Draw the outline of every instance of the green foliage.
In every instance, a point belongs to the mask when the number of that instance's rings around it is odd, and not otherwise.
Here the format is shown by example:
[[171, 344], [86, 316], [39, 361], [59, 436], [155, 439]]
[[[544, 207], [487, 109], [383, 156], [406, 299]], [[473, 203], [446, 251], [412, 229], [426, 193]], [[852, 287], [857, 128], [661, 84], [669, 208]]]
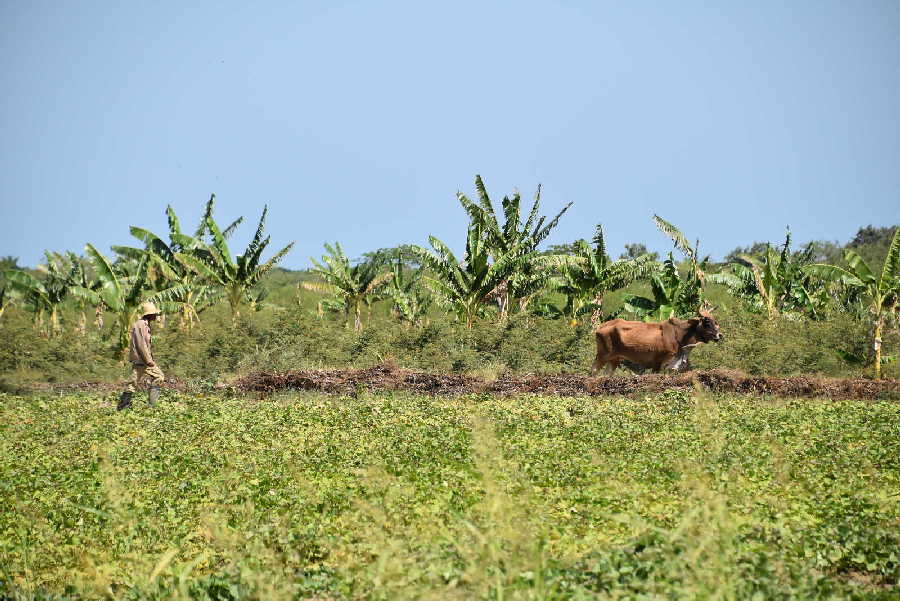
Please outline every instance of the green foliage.
[[645, 321], [662, 321], [674, 317], [689, 317], [697, 314], [702, 301], [701, 293], [702, 285], [696, 271], [689, 271], [686, 277], [682, 277], [670, 251], [661, 269], [650, 276], [652, 298], [631, 294], [624, 298], [624, 310]]
[[703, 303], [703, 289], [708, 257], [701, 262], [698, 258], [699, 241], [692, 246], [685, 236], [677, 227], [654, 214], [653, 220], [659, 230], [670, 238], [677, 249], [681, 251], [687, 261], [687, 267], [683, 275], [676, 265], [671, 252], [659, 271], [650, 276], [652, 298], [635, 295], [630, 295], [625, 299], [624, 310], [646, 321], [659, 321], [675, 317], [686, 317], [696, 315]]
[[470, 397], [450, 399], [394, 394], [333, 397], [316, 394], [285, 394], [266, 400], [168, 393], [167, 402], [150, 411], [140, 401], [131, 413], [115, 413], [114, 399], [94, 394], [0, 397], [0, 597], [12, 599], [572, 599], [895, 599], [900, 575], [900, 500], [894, 493], [900, 464], [894, 451], [900, 414], [897, 403], [753, 399], [671, 392], [639, 398]]
[[559, 277], [555, 279], [555, 289], [566, 297], [566, 306], [560, 312], [575, 321], [578, 316], [591, 313], [591, 324], [595, 326], [612, 315], [603, 316], [603, 306], [604, 298], [608, 293], [626, 286], [652, 272], [654, 258], [649, 254], [644, 254], [634, 258], [611, 261], [607, 252], [602, 226], [597, 224], [592, 248], [584, 239], [575, 242], [574, 259], [561, 266]]
[[491, 250], [481, 224], [474, 221], [468, 229], [465, 255], [463, 261], [459, 260], [443, 242], [430, 235], [429, 240], [434, 252], [418, 247], [412, 249], [420, 262], [430, 274], [423, 277], [423, 282], [442, 304], [450, 308], [467, 327], [471, 327], [477, 317], [483, 313], [488, 302], [504, 294], [504, 289], [511, 276], [536, 257], [536, 252], [523, 252], [518, 246], [514, 246], [508, 251], [491, 262]]
[[[651, 255], [611, 261], [599, 227], [592, 245], [584, 241], [537, 250], [569, 206], [550, 219], [540, 215], [540, 187], [526, 216], [518, 192], [504, 199], [496, 212], [480, 177], [476, 177], [477, 202], [458, 196], [470, 219], [465, 256], [457, 257], [439, 240], [431, 238], [433, 252], [409, 245], [374, 251], [353, 267], [338, 245], [310, 272], [292, 272], [274, 267], [290, 245], [265, 262], [260, 258], [270, 238], [264, 236], [265, 208], [252, 241], [242, 255], [232, 257], [226, 241], [242, 219], [221, 230], [213, 217], [213, 194], [193, 235], [185, 234], [170, 207], [168, 241], [136, 225], [130, 229], [143, 247], [114, 247], [121, 257], [112, 262], [88, 244], [87, 261], [72, 254], [47, 253], [47, 263], [38, 271], [9, 270], [5, 287], [0, 284], [0, 360], [16, 373], [8, 381], [74, 380], [81, 376], [116, 371], [103, 357], [103, 336], [113, 336], [122, 350], [140, 301], [153, 300], [167, 312], [178, 311], [188, 331], [205, 314], [196, 336], [167, 331], [159, 322], [159, 345], [175, 362], [183, 377], [197, 378], [207, 366], [224, 377], [240, 370], [269, 367], [272, 361], [290, 369], [289, 357], [317, 366], [344, 367], [394, 356], [405, 365], [430, 369], [496, 373], [525, 370], [547, 373], [581, 370], [588, 362], [590, 342], [587, 332], [544, 319], [591, 314], [594, 322], [625, 311], [650, 321], [692, 315], [711, 293], [722, 306], [731, 305], [730, 315], [739, 331], [729, 332], [729, 340], [747, 340], [750, 349], [725, 344], [705, 354], [717, 360], [709, 365], [777, 375], [802, 371], [833, 375], [861, 375], [852, 356], [896, 374], [894, 364], [876, 358], [882, 344], [894, 345], [900, 244], [885, 248], [878, 270], [861, 252], [886, 243], [887, 228], [863, 228], [846, 255], [846, 265], [803, 266], [822, 253], [812, 244], [801, 252], [791, 252], [789, 236], [779, 253], [767, 245], [754, 257], [739, 258], [729, 273], [706, 275], [708, 263], [677, 227], [655, 215], [655, 222], [687, 259], [679, 265], [672, 256], [656, 269]], [[30, 313], [41, 330], [48, 316], [46, 335], [61, 333], [71, 324], [86, 339], [79, 347], [98, 367], [82, 366], [67, 348], [24, 337], [23, 316]], [[308, 347], [304, 357], [276, 344], [284, 334], [266, 330], [287, 320], [314, 316], [319, 318], [308, 336], [295, 339]], [[763, 330], [751, 312], [766, 311], [790, 336]], [[249, 331], [222, 333], [223, 311], [215, 301], [226, 295], [233, 325]], [[351, 334], [337, 328], [334, 313], [353, 311], [357, 331]], [[870, 346], [839, 333], [856, 332], [874, 316]], [[86, 305], [96, 306], [98, 333], [86, 332]], [[828, 343], [814, 349], [799, 329], [815, 331]], [[370, 324], [384, 331], [360, 333], [364, 309]], [[103, 326], [103, 310], [111, 310], [116, 318], [112, 328]], [[466, 329], [448, 323], [442, 310], [450, 310]], [[328, 297], [297, 293], [297, 287], [328, 292]], [[647, 248], [639, 244], [626, 245], [630, 257]], [[408, 325], [409, 332], [394, 332], [397, 317]], [[499, 315], [497, 328], [478, 320]], [[251, 317], [242, 319], [238, 308], [248, 303]], [[436, 333], [451, 339], [444, 349]], [[822, 321], [821, 326], [805, 323], [811, 316]], [[824, 307], [824, 292], [832, 295], [831, 305]], [[220, 340], [224, 348], [214, 349], [209, 340]], [[41, 356], [42, 349], [59, 360], [55, 362]], [[434, 305], [422, 286], [434, 292]]]
[[128, 346], [128, 332], [131, 325], [138, 317], [138, 309], [144, 298], [144, 293], [148, 283], [148, 271], [149, 261], [148, 257], [118, 263], [114, 265], [90, 243], [85, 246], [85, 252], [95, 272], [98, 285], [91, 288], [76, 286], [71, 289], [73, 295], [95, 304], [102, 304], [116, 315], [116, 329], [117, 347], [120, 353], [124, 353]]
[[881, 364], [882, 331], [885, 324], [896, 320], [900, 301], [900, 228], [896, 228], [880, 276], [876, 277], [873, 271], [863, 258], [852, 250], [845, 250], [845, 258], [849, 269], [827, 264], [817, 264], [806, 267], [805, 272], [842, 286], [852, 294], [855, 292], [864, 294], [868, 298], [869, 310], [873, 319], [872, 341], [874, 370], [876, 379], [881, 377]]
[[768, 244], [758, 256], [740, 255], [741, 262], [730, 265], [730, 271], [708, 276], [707, 281], [726, 285], [734, 294], [743, 300], [751, 311], [764, 311], [771, 319], [781, 313], [793, 313], [816, 318], [823, 318], [825, 307], [829, 300], [825, 288], [818, 279], [812, 277], [805, 269], [811, 262], [815, 251], [812, 242], [801, 253], [791, 253], [791, 235], [788, 229], [780, 254]]
[[69, 252], [67, 256], [45, 251], [46, 263], [38, 267], [38, 273], [42, 275], [41, 279], [24, 270], [9, 270], [5, 272], [6, 284], [3, 291], [6, 302], [12, 299], [10, 293], [15, 292], [17, 296], [22, 298], [27, 309], [33, 314], [35, 323], [39, 328], [43, 327], [44, 316], [49, 317], [45, 335], [54, 336], [61, 332], [60, 313], [61, 305], [73, 288], [85, 283], [84, 269], [79, 259]]
[[[360, 333], [344, 327], [343, 304], [317, 317], [317, 297], [304, 293], [297, 307], [296, 284], [300, 275], [280, 274], [277, 279], [266, 279], [270, 299], [277, 299], [281, 307], [274, 307], [268, 299], [259, 312], [245, 314], [233, 328], [229, 307], [223, 302], [205, 312], [203, 321], [190, 331], [180, 331], [173, 320], [154, 326], [154, 355], [167, 375], [194, 382], [227, 380], [252, 370], [367, 367], [392, 359], [400, 366], [437, 372], [454, 371], [482, 375], [509, 373], [587, 373], [595, 349], [588, 323], [573, 328], [566, 321], [515, 313], [504, 323], [478, 318], [470, 329], [435, 306], [421, 326], [399, 327], [386, 302], [374, 305], [365, 330]], [[750, 314], [720, 286], [712, 285], [706, 294], [719, 308], [715, 313], [725, 335], [724, 343], [698, 346], [691, 358], [694, 369], [729, 368], [753, 374], [780, 376], [806, 374], [862, 378], [864, 370], [837, 357], [835, 348], [865, 357], [872, 347], [867, 342], [871, 322], [848, 317], [817, 322], [780, 317], [771, 322], [763, 315]], [[117, 321], [108, 319], [103, 331], [89, 331], [85, 337], [66, 335], [53, 339], [36, 337], [27, 312], [16, 306], [9, 310], [0, 323], [0, 384], [15, 387], [32, 382], [73, 382], [124, 379], [128, 374], [108, 348], [105, 337], [116, 338]], [[644, 282], [610, 294], [605, 305], [612, 312], [618, 311], [623, 294], [650, 294]], [[886, 349], [900, 348], [900, 332], [886, 329], [883, 336]], [[900, 378], [900, 365], [883, 364], [883, 377]], [[67, 303], [62, 321], [74, 320], [76, 308]]]
[[392, 310], [399, 319], [410, 325], [421, 325], [426, 318], [431, 304], [431, 299], [420, 287], [421, 270], [414, 271], [406, 269], [402, 252], [398, 249], [394, 263], [391, 266], [391, 276], [387, 283], [387, 289], [386, 294], [392, 304]]
[[[222, 291], [208, 282], [190, 267], [190, 262], [184, 259], [192, 252], [203, 248], [202, 236], [212, 215], [215, 196], [211, 195], [195, 236], [188, 236], [182, 232], [178, 218], [171, 206], [167, 206], [166, 212], [169, 226], [169, 243], [150, 231], [134, 226], [130, 228], [131, 234], [145, 244], [144, 249], [119, 246], [111, 247], [120, 256], [136, 260], [147, 259], [149, 263], [148, 270], [155, 276], [152, 286], [156, 291], [148, 300], [158, 304], [163, 311], [179, 314], [181, 328], [191, 329], [198, 320], [201, 312], [207, 309], [221, 298]], [[224, 231], [223, 236], [227, 236], [244, 218], [240, 218]]]
[[546, 216], [539, 216], [541, 187], [537, 188], [532, 206], [523, 224], [522, 217], [521, 197], [518, 191], [502, 199], [503, 223], [501, 224], [480, 175], [476, 175], [475, 184], [479, 202], [474, 202], [460, 192], [456, 196], [470, 218], [470, 230], [474, 227], [484, 236], [487, 253], [493, 261], [498, 262], [502, 258], [520, 255], [524, 258], [497, 290], [496, 295], [501, 319], [505, 319], [509, 312], [511, 299], [518, 300], [520, 310], [525, 308], [533, 296], [542, 290], [549, 282], [552, 275], [548, 268], [561, 264], [562, 257], [537, 254], [538, 246], [558, 224], [559, 220], [573, 203], [569, 203], [553, 218], [546, 223]]
[[223, 231], [219, 227], [212, 215], [213, 195], [208, 204], [207, 214], [204, 219], [205, 229], [209, 238], [209, 244], [201, 247], [193, 246], [174, 255], [180, 262], [189, 267], [199, 276], [206, 278], [214, 285], [221, 286], [231, 309], [235, 324], [240, 315], [240, 306], [247, 301], [250, 292], [287, 254], [293, 246], [293, 242], [284, 247], [266, 262], [262, 262], [262, 254], [270, 242], [270, 237], [263, 238], [265, 223], [267, 215], [267, 205], [263, 211], [256, 232], [243, 254], [233, 257], [227, 243], [228, 236], [241, 220], [236, 221]]
[[631, 243], [629, 244], [625, 244], [625, 251], [620, 255], [619, 259], [636, 259], [644, 255], [650, 255], [655, 261], [659, 259], [658, 253], [650, 253], [644, 243]]
[[382, 270], [382, 266], [378, 262], [368, 261], [352, 266], [337, 241], [333, 247], [327, 243], [324, 245], [329, 255], [323, 255], [321, 263], [312, 258], [311, 260], [315, 266], [313, 272], [320, 276], [325, 282], [303, 282], [300, 287], [312, 291], [328, 293], [341, 300], [348, 316], [351, 309], [354, 315], [354, 329], [359, 332], [362, 328], [362, 306], [372, 298], [393, 274]]
[[414, 270], [418, 269], [419, 264], [413, 252], [411, 251], [412, 245], [408, 244], [402, 244], [395, 247], [387, 248], [382, 248], [372, 251], [363, 253], [361, 259], [356, 261], [360, 263], [372, 263], [381, 266], [388, 266], [394, 264], [397, 260], [398, 254], [400, 261], [404, 268]]
[[541, 187], [537, 188], [532, 206], [524, 223], [522, 221], [521, 197], [517, 190], [510, 196], [505, 196], [501, 202], [504, 223], [500, 224], [495, 210], [480, 175], [476, 175], [475, 182], [478, 198], [477, 203], [470, 200], [465, 194], [458, 192], [456, 196], [469, 216], [471, 225], [481, 228], [492, 258], [497, 260], [511, 252], [529, 253], [536, 250], [538, 246], [558, 224], [559, 220], [573, 203], [569, 203], [553, 218], [546, 223], [546, 216], [539, 216]]
[[867, 247], [882, 247], [886, 250], [889, 248], [897, 230], [897, 226], [876, 227], [871, 225], [860, 228], [852, 240], [848, 243], [848, 247], [858, 252]]
[[[0, 257], [0, 274], [8, 270], [20, 270], [24, 268], [18, 264], [19, 257], [9, 255]], [[1, 274], [0, 278], [2, 278]]]
[[764, 242], [756, 241], [752, 245], [741, 247], [740, 245], [725, 255], [724, 261], [726, 264], [735, 263], [743, 263], [747, 261], [743, 258], [746, 256], [756, 257], [761, 258], [765, 253], [767, 249], [771, 246], [769, 242]]

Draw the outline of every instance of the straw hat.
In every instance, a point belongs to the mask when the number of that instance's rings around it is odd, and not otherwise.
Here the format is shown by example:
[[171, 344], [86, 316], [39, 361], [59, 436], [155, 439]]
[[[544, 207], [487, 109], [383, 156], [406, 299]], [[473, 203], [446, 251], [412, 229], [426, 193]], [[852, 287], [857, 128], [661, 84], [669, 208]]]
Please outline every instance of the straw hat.
[[152, 314], [159, 314], [161, 313], [157, 307], [151, 301], [145, 301], [140, 306], [140, 312], [141, 316], [144, 316]]

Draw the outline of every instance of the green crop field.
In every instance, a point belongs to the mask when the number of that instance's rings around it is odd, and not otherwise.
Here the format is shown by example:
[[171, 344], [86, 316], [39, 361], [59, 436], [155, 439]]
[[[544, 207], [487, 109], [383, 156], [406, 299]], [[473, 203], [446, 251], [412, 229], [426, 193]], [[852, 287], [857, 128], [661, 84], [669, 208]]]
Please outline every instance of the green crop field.
[[133, 412], [115, 413], [113, 394], [0, 395], [0, 592], [2, 599], [890, 599], [900, 598], [900, 406], [895, 402], [797, 400], [671, 392], [639, 398], [442, 397], [360, 393], [353, 397], [284, 393], [264, 399], [166, 392], [168, 401], [149, 411], [141, 401]]

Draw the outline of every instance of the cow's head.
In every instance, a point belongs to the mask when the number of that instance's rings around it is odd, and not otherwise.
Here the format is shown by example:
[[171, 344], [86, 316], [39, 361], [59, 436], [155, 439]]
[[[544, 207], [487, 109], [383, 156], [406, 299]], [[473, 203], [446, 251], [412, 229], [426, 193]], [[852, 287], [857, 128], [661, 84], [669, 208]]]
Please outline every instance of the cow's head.
[[711, 314], [706, 310], [701, 309], [697, 317], [690, 320], [694, 327], [698, 337], [703, 342], [708, 342], [713, 341], [720, 342], [723, 338], [718, 324]]

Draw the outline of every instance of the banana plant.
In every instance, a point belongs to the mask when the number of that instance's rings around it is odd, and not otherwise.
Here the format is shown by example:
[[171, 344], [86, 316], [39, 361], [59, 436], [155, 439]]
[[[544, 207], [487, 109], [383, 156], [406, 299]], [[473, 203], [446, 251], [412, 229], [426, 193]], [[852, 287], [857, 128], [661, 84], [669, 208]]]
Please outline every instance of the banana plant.
[[474, 222], [468, 228], [465, 257], [461, 262], [445, 243], [433, 236], [428, 237], [433, 251], [415, 246], [411, 250], [430, 274], [423, 276], [423, 282], [437, 298], [441, 302], [455, 311], [459, 319], [471, 328], [475, 320], [484, 310], [487, 304], [501, 292], [502, 288], [513, 274], [522, 269], [523, 265], [534, 258], [535, 252], [522, 253], [518, 247], [512, 247], [509, 251], [492, 262], [490, 249], [480, 223]]
[[[195, 323], [200, 323], [200, 314], [221, 298], [222, 290], [194, 270], [184, 258], [185, 254], [204, 248], [203, 237], [208, 222], [212, 217], [215, 195], [211, 195], [203, 216], [193, 236], [183, 234], [177, 215], [170, 205], [166, 208], [169, 230], [169, 243], [149, 230], [133, 226], [129, 229], [131, 234], [145, 245], [143, 249], [124, 246], [113, 246], [113, 250], [121, 256], [139, 260], [145, 256], [149, 261], [148, 270], [154, 288], [161, 291], [146, 299], [158, 304], [164, 311], [177, 312], [180, 320], [179, 327], [183, 330], [191, 330]], [[222, 234], [226, 239], [242, 221], [242, 217], [235, 220]]]
[[[475, 184], [478, 200], [474, 202], [461, 192], [457, 192], [457, 198], [469, 216], [471, 224], [479, 226], [485, 238], [490, 258], [495, 262], [513, 252], [524, 255], [534, 252], [540, 244], [558, 224], [561, 217], [572, 206], [571, 201], [554, 217], [548, 221], [546, 216], [539, 216], [541, 191], [541, 185], [537, 187], [532, 206], [526, 219], [522, 222], [522, 209], [521, 196], [517, 190], [510, 196], [504, 196], [501, 202], [503, 223], [499, 219], [480, 175], [476, 175]], [[523, 263], [521, 269], [510, 274], [508, 283], [497, 290], [496, 299], [500, 308], [500, 318], [504, 320], [508, 313], [511, 299], [519, 300], [520, 310], [527, 306], [528, 300], [549, 282], [551, 275], [548, 269], [553, 263], [559, 263], [561, 259], [551, 256], [534, 254], [529, 262]]]
[[502, 302], [504, 307], [513, 300], [515, 301], [515, 309], [520, 313], [527, 312], [532, 301], [541, 293], [550, 287], [554, 281], [555, 269], [568, 263], [570, 258], [556, 255], [535, 255], [529, 260], [523, 263], [521, 267], [509, 280], [504, 288], [507, 293]]
[[209, 236], [210, 243], [185, 249], [175, 253], [177, 260], [214, 285], [222, 288], [231, 309], [233, 326], [238, 322], [241, 305], [247, 300], [251, 290], [259, 284], [260, 280], [284, 258], [293, 246], [294, 241], [284, 247], [266, 262], [261, 263], [261, 255], [270, 242], [270, 236], [263, 238], [263, 234], [267, 215], [267, 207], [264, 207], [255, 235], [242, 255], [233, 257], [227, 243], [227, 236], [220, 228], [210, 213], [205, 219], [206, 224], [205, 229]]
[[742, 301], [747, 309], [753, 313], [760, 313], [766, 310], [765, 302], [760, 292], [757, 277], [752, 268], [742, 263], [732, 263], [727, 266], [729, 270], [707, 276], [708, 282], [726, 286], [732, 294]]
[[58, 262], [52, 254], [45, 250], [46, 263], [38, 266], [38, 271], [44, 275], [43, 279], [39, 279], [28, 272], [17, 270], [7, 270], [6, 275], [7, 282], [22, 295], [27, 307], [34, 313], [34, 323], [39, 329], [43, 329], [45, 314], [48, 319], [47, 329], [44, 334], [51, 337], [56, 335], [61, 331], [60, 316], [60, 307], [70, 291], [75, 275], [74, 271], [81, 267], [77, 262], [67, 266], [66, 261]]
[[651, 290], [653, 298], [631, 295], [627, 295], [624, 300], [624, 309], [647, 321], [658, 321], [674, 317], [685, 317], [695, 315], [703, 303], [703, 290], [709, 257], [699, 260], [699, 239], [693, 246], [678, 228], [658, 215], [654, 215], [653, 220], [658, 229], [672, 240], [674, 247], [681, 252], [687, 263], [687, 268], [684, 274], [680, 272], [671, 252], [658, 271], [650, 277]]
[[[44, 252], [47, 259], [47, 270], [54, 274], [56, 278], [63, 279], [70, 290], [75, 288], [98, 289], [100, 284], [93, 278], [86, 267], [86, 261], [70, 251], [64, 254], [53, 252]], [[76, 295], [71, 295], [75, 297], [75, 302], [79, 315], [76, 330], [82, 335], [86, 335], [87, 325], [87, 317], [86, 313], [88, 301]]]
[[623, 297], [623, 307], [625, 311], [645, 321], [662, 321], [674, 317], [687, 317], [696, 314], [702, 304], [701, 287], [697, 274], [689, 271], [686, 277], [682, 277], [670, 251], [660, 270], [650, 275], [650, 281], [652, 298], [630, 294]]
[[[6, 270], [5, 275], [8, 287], [20, 296], [27, 311], [31, 312], [34, 326], [43, 336], [52, 336], [58, 331], [58, 313], [56, 308], [61, 300], [55, 299], [51, 291], [46, 288], [43, 282], [31, 274], [20, 270]], [[47, 331], [44, 331], [44, 320], [46, 314], [50, 314], [50, 325]]]
[[815, 319], [822, 317], [822, 311], [828, 299], [825, 289], [811, 276], [802, 270], [811, 263], [814, 247], [811, 242], [802, 253], [795, 254], [790, 251], [791, 234], [788, 228], [780, 253], [768, 244], [761, 258], [740, 254], [741, 263], [734, 263], [729, 266], [730, 271], [708, 276], [707, 281], [726, 285], [733, 294], [744, 300], [750, 310], [763, 310], [771, 320], [783, 313], [805, 313]]
[[348, 323], [351, 310], [354, 316], [354, 330], [358, 332], [362, 330], [362, 308], [366, 301], [372, 299], [382, 285], [392, 277], [392, 272], [382, 272], [377, 264], [367, 260], [352, 267], [348, 258], [344, 253], [340, 244], [336, 242], [334, 246], [324, 243], [328, 254], [321, 257], [321, 263], [312, 257], [311, 260], [315, 267], [312, 271], [316, 273], [322, 278], [324, 282], [301, 282], [301, 288], [312, 291], [328, 293], [343, 301]]
[[424, 319], [431, 304], [431, 298], [423, 293], [419, 285], [422, 271], [418, 270], [410, 271], [405, 269], [400, 250], [396, 254], [396, 259], [391, 268], [392, 276], [387, 282], [386, 293], [392, 303], [392, 311], [397, 318], [411, 325], [420, 325]]
[[598, 325], [603, 320], [603, 302], [606, 294], [624, 287], [637, 280], [648, 277], [654, 270], [655, 262], [652, 254], [645, 254], [633, 259], [623, 259], [612, 261], [607, 253], [602, 225], [598, 224], [591, 245], [584, 240], [575, 241], [575, 252], [573, 260], [561, 266], [561, 275], [555, 279], [555, 289], [565, 295], [567, 301], [563, 313], [575, 324], [579, 316], [590, 312], [592, 326]]
[[95, 290], [79, 286], [72, 287], [72, 294], [96, 304], [101, 303], [116, 316], [117, 347], [123, 355], [127, 350], [129, 341], [128, 337], [131, 324], [139, 317], [138, 312], [149, 281], [148, 275], [149, 259], [145, 256], [138, 261], [122, 262], [114, 266], [109, 260], [90, 243], [85, 246], [85, 253], [95, 272], [99, 285]]
[[876, 277], [871, 268], [859, 254], [852, 250], [844, 250], [844, 256], [848, 265], [847, 269], [827, 264], [815, 264], [804, 267], [804, 272], [822, 278], [827, 281], [839, 283], [851, 290], [859, 291], [868, 299], [869, 311], [872, 317], [872, 347], [874, 358], [875, 379], [880, 379], [882, 360], [882, 332], [886, 323], [897, 318], [898, 301], [900, 301], [900, 227], [895, 232], [880, 275]]

